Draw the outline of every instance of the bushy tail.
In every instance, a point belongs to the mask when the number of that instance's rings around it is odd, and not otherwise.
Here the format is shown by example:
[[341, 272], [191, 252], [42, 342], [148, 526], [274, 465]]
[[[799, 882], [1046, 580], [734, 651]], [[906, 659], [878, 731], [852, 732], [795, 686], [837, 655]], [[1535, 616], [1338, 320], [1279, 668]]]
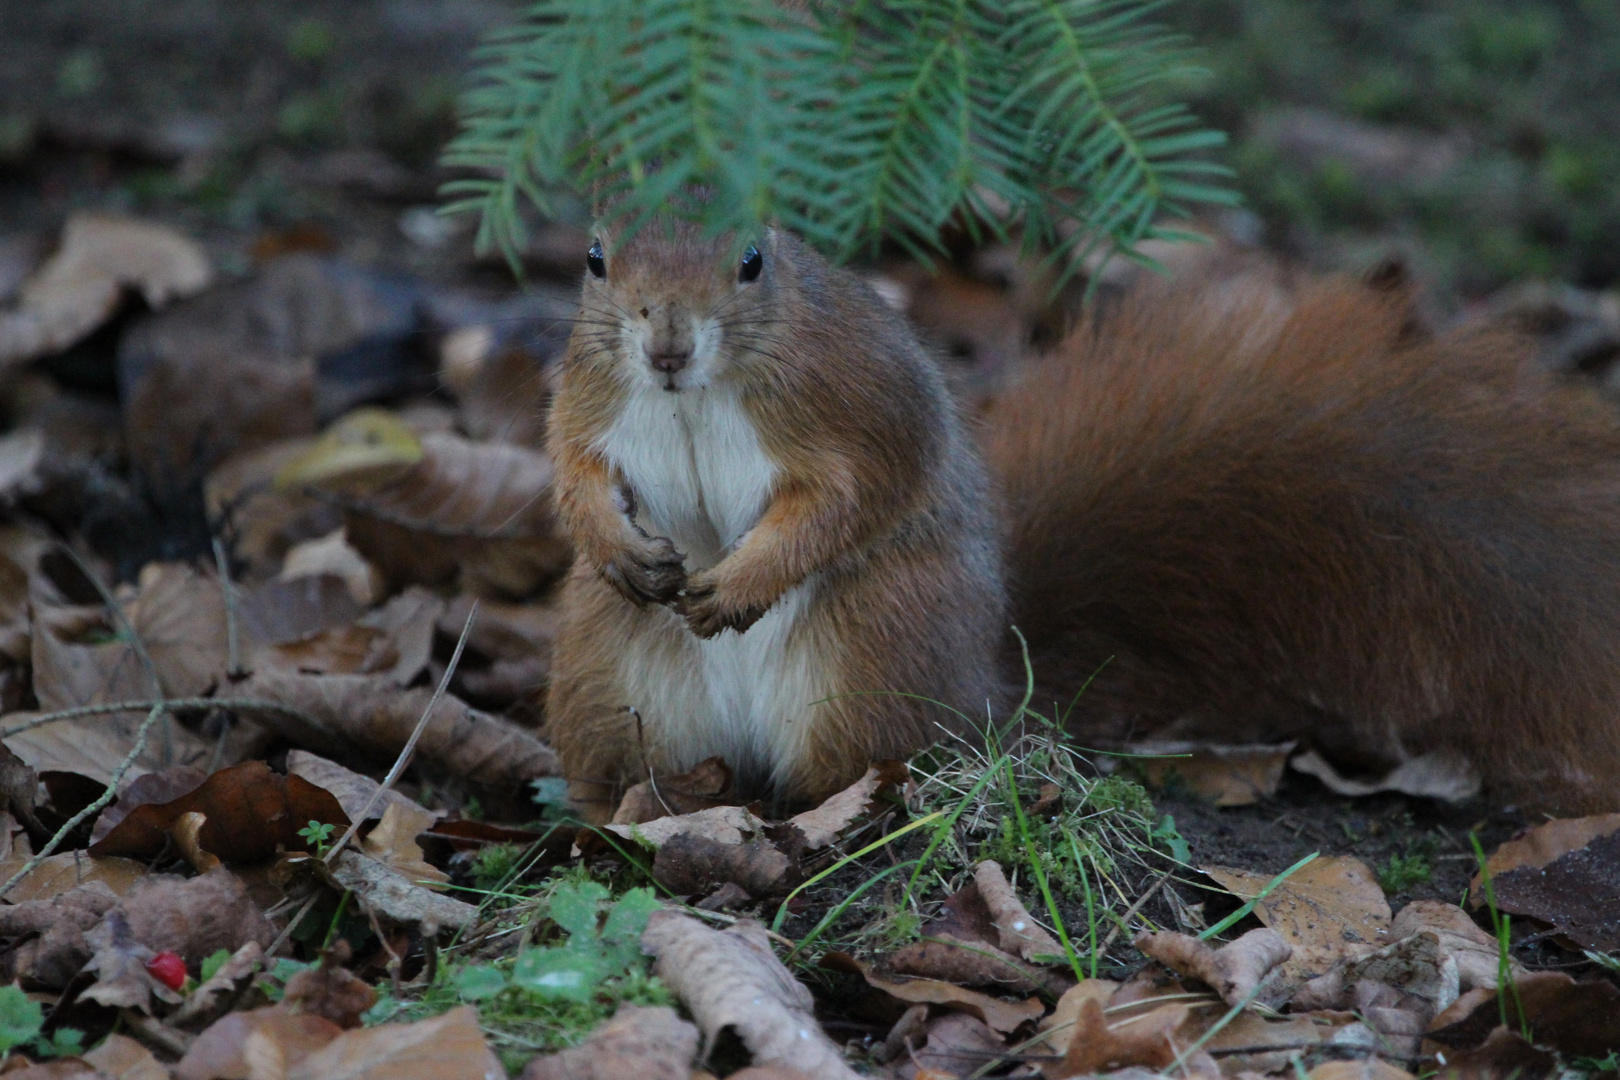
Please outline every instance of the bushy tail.
[[1240, 281], [1145, 291], [1077, 333], [991, 408], [985, 442], [1008, 503], [1009, 563], [1017, 624], [1030, 641], [1043, 696], [1061, 711], [1094, 673], [1073, 714], [1087, 738], [1192, 737], [1238, 743], [1302, 735], [1331, 753], [1375, 766], [1434, 749], [1465, 752], [1499, 793], [1565, 809], [1620, 806], [1620, 420], [1610, 404], [1537, 368], [1522, 341], [1481, 331], [1417, 338], [1398, 299], [1359, 284], [1313, 282], [1288, 291], [1262, 281]]

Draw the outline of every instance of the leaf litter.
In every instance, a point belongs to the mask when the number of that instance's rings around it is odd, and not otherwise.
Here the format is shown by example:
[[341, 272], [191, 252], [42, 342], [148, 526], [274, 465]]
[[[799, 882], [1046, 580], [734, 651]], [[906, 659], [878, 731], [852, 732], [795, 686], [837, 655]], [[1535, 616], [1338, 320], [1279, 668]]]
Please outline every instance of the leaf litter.
[[1380, 779], [1347, 778], [1308, 747], [1160, 745], [1117, 757], [1080, 751], [1028, 707], [973, 742], [947, 742], [909, 762], [877, 761], [855, 785], [792, 817], [739, 798], [731, 765], [719, 758], [633, 786], [600, 830], [573, 821], [541, 725], [557, 615], [553, 590], [570, 557], [552, 507], [543, 413], [555, 337], [524, 344], [489, 327], [463, 326], [443, 336], [439, 395], [424, 402], [420, 358], [390, 344], [369, 369], [344, 350], [416, 334], [423, 284], [399, 288], [336, 260], [280, 255], [247, 280], [217, 286], [203, 249], [163, 226], [78, 216], [0, 319], [0, 367], [58, 352], [111, 318], [130, 288], [163, 312], [121, 331], [122, 411], [102, 433], [143, 477], [188, 475], [208, 513], [208, 542], [185, 555], [106, 553], [42, 509], [100, 444], [43, 412], [0, 445], [0, 625], [0, 1027], [8, 1075], [199, 1079], [353, 1077], [906, 1077], [1152, 1075], [1339, 1080], [1611, 1068], [1620, 1047], [1620, 941], [1612, 925], [1620, 816], [1545, 823], [1489, 853], [1466, 908], [1420, 897], [1392, 912], [1389, 868], [1330, 853], [1277, 874], [1267, 860], [1201, 859], [1146, 788], [1232, 811], [1264, 811], [1297, 776], [1317, 776], [1337, 798], [1377, 799], [1380, 789], [1466, 800], [1473, 780], [1442, 758], [1414, 758]]

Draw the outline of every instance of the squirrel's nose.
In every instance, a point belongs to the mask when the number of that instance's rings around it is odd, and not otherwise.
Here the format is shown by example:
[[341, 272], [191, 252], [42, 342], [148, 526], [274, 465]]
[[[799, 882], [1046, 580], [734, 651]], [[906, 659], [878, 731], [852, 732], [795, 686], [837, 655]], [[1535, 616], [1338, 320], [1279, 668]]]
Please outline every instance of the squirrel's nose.
[[675, 374], [686, 367], [691, 357], [691, 349], [667, 349], [658, 351], [651, 354], [650, 361], [653, 367], [662, 374]]

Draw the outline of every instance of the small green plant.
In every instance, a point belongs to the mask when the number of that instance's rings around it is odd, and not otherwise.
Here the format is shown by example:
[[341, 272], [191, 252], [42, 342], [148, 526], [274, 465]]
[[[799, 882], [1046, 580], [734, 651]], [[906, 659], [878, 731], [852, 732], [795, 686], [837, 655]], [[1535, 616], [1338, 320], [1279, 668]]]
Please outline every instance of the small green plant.
[[75, 1029], [65, 1028], [59, 1029], [49, 1037], [43, 1035], [44, 1017], [41, 1005], [31, 1000], [17, 985], [0, 986], [0, 1057], [19, 1047], [25, 1047], [38, 1057], [61, 1057], [79, 1053], [82, 1049], [83, 1033]]
[[1470, 832], [1469, 837], [1479, 870], [1482, 890], [1498, 945], [1497, 999], [1500, 1019], [1502, 1027], [1509, 1027], [1508, 1000], [1511, 995], [1520, 1023], [1521, 1034], [1528, 1042], [1532, 1035], [1528, 1018], [1524, 1011], [1517, 984], [1513, 979], [1511, 953], [1511, 917], [1499, 909], [1495, 900], [1493, 883], [1489, 865], [1482, 846], [1476, 834]]
[[336, 826], [332, 824], [324, 824], [314, 820], [310, 820], [305, 828], [298, 830], [298, 835], [306, 840], [315, 850], [317, 857], [324, 857], [329, 848], [332, 835], [336, 830]]
[[1392, 854], [1386, 863], [1376, 871], [1380, 886], [1387, 895], [1395, 895], [1407, 892], [1430, 881], [1433, 874], [1433, 864], [1430, 852], [1419, 848], [1400, 854]]

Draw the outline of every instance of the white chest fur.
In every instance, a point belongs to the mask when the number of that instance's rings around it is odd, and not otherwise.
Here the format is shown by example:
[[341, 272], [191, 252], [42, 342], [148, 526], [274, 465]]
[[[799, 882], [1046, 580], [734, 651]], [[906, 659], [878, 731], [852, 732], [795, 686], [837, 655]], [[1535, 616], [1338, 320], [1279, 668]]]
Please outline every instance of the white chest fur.
[[766, 504], [777, 473], [734, 389], [712, 385], [673, 394], [651, 387], [631, 392], [619, 416], [598, 443], [598, 450], [622, 472], [637, 500], [637, 523], [652, 535], [669, 537], [685, 555], [688, 571], [711, 568], [757, 521]]

